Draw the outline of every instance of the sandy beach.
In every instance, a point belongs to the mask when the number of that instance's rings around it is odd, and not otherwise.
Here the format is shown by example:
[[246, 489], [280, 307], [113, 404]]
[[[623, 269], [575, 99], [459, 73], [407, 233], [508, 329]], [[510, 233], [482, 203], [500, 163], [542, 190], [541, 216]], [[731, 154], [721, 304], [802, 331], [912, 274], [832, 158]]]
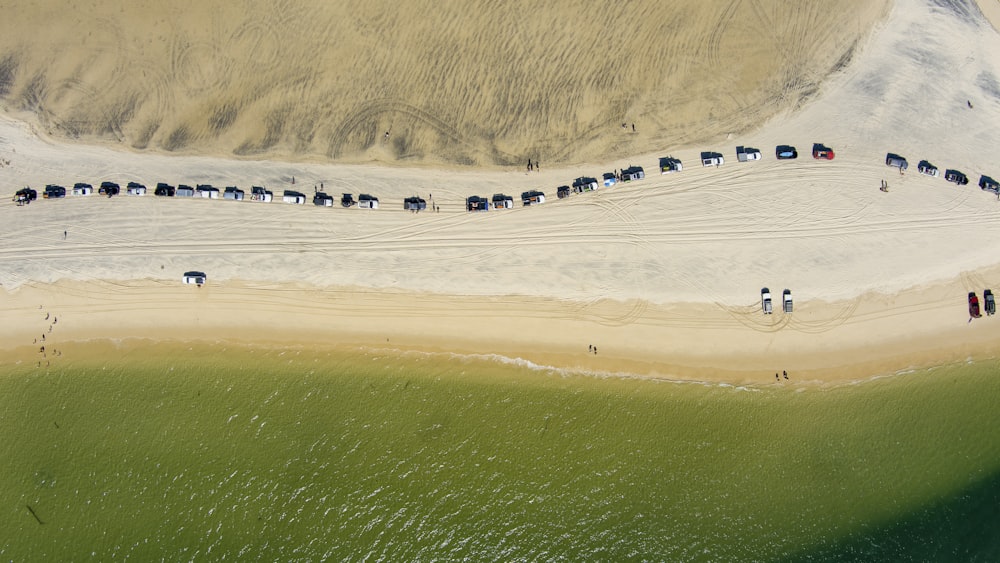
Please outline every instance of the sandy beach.
[[[232, 156], [238, 134], [201, 151], [197, 142], [170, 156], [160, 148], [94, 138], [66, 141], [51, 124], [5, 98], [6, 115], [0, 118], [0, 179], [5, 196], [24, 185], [118, 182], [266, 186], [277, 194], [283, 190], [370, 193], [383, 201], [379, 210], [140, 197], [80, 197], [0, 207], [0, 308], [6, 312], [0, 335], [13, 361], [35, 361], [41, 333], [56, 346], [107, 338], [137, 345], [150, 341], [204, 341], [269, 346], [335, 347], [488, 357], [588, 373], [773, 385], [775, 371], [788, 370], [792, 383], [834, 384], [934, 365], [998, 356], [1000, 320], [968, 317], [967, 292], [1000, 291], [1000, 264], [993, 242], [1000, 234], [1000, 201], [975, 185], [981, 174], [1000, 176], [993, 149], [1000, 144], [1000, 70], [995, 59], [1000, 35], [973, 3], [947, 9], [927, 0], [900, 0], [858, 17], [854, 45], [843, 65], [828, 64], [816, 91], [766, 102], [766, 87], [748, 86], [758, 110], [745, 111], [735, 126], [692, 105], [626, 143], [618, 119], [591, 126], [601, 140], [554, 158], [557, 163], [527, 174], [521, 161], [506, 167], [481, 159], [497, 148], [482, 144], [466, 155], [482, 167], [454, 166], [462, 158], [435, 153], [431, 140], [420, 149], [430, 156], [415, 163], [358, 147], [333, 163], [318, 162], [317, 150], [276, 150], [269, 161]], [[556, 200], [555, 187], [631, 165], [644, 166], [647, 179]], [[538, 188], [550, 197], [546, 205], [470, 214], [463, 209], [467, 195], [518, 194]], [[768, 286], [777, 305], [786, 287], [796, 300], [793, 314], [762, 315], [759, 292]], [[916, 173], [921, 159], [969, 175], [966, 187]], [[549, 136], [511, 135], [508, 153], [532, 154], [532, 142], [553, 144]], [[422, 196], [442, 211], [404, 212], [403, 197]], [[683, 173], [659, 175], [658, 158], [671, 155], [684, 161]], [[208, 272], [206, 287], [182, 286], [180, 276], [189, 269]], [[711, 150], [725, 154], [725, 166], [702, 168], [698, 153]], [[737, 163], [736, 145], [760, 148], [762, 161]], [[887, 151], [909, 158], [906, 175], [883, 164]], [[837, 152], [832, 162], [811, 158], [812, 143], [825, 143]], [[796, 145], [798, 160], [776, 161], [774, 146]], [[798, 66], [791, 44], [783, 63]], [[757, 67], [757, 77], [779, 71]]]

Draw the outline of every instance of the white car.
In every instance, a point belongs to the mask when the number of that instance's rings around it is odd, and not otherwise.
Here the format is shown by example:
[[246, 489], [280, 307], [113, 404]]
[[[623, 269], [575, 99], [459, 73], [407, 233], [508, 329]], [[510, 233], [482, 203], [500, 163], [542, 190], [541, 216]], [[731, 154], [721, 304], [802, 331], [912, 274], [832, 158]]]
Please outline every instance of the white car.
[[192, 272], [187, 272], [183, 275], [182, 280], [184, 284], [191, 284], [200, 286], [207, 282], [207, 276], [204, 272], [190, 271]]
[[793, 301], [790, 289], [785, 289], [783, 292], [783, 313], [793, 313]]
[[724, 157], [720, 153], [712, 152], [703, 152], [701, 155], [701, 159], [703, 167], [716, 166], [720, 166], [724, 164]]
[[767, 315], [772, 314], [772, 298], [769, 289], [765, 287], [761, 291], [761, 301], [762, 309], [763, 313]]

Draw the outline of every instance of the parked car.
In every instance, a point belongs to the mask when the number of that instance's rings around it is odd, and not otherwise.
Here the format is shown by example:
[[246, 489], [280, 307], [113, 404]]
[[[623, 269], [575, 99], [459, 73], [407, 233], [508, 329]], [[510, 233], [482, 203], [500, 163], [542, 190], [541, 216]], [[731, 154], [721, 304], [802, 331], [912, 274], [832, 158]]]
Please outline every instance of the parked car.
[[305, 195], [299, 192], [291, 190], [285, 190], [283, 193], [283, 202], [289, 204], [304, 205], [306, 201]]
[[945, 173], [945, 179], [958, 185], [967, 185], [969, 181], [968, 177], [963, 173], [957, 170], [948, 169]]
[[761, 291], [761, 300], [762, 310], [764, 314], [772, 314], [772, 298], [769, 289], [765, 287]]
[[183, 284], [192, 284], [200, 286], [204, 284], [207, 279], [207, 275], [203, 272], [193, 271], [184, 273], [182, 278]]
[[175, 192], [176, 197], [193, 197], [196, 195], [196, 191], [191, 186], [180, 184], [177, 188]]
[[557, 187], [557, 199], [563, 199], [569, 197], [571, 193], [571, 190], [569, 186], [564, 185]]
[[975, 292], [970, 292], [968, 295], [969, 312], [971, 317], [975, 318], [979, 318], [981, 316], [980, 311], [980, 307], [979, 300]]
[[784, 289], [783, 294], [783, 313], [793, 313], [793, 301], [790, 289]]
[[580, 177], [575, 179], [572, 185], [574, 190], [578, 193], [581, 193], [587, 191], [594, 191], [598, 189], [599, 185], [597, 179], [590, 177]]
[[104, 195], [110, 197], [120, 194], [120, 187], [117, 183], [106, 181], [101, 183], [99, 190], [99, 194]]
[[741, 146], [737, 146], [736, 151], [738, 162], [743, 162], [761, 160], [761, 153], [759, 149]]
[[218, 199], [220, 193], [218, 189], [210, 185], [197, 185], [196, 190], [202, 198], [214, 199]]
[[820, 143], [815, 143], [813, 146], [813, 159], [820, 159], [833, 160], [835, 156], [834, 151], [830, 148]]
[[356, 202], [353, 197], [352, 193], [343, 193], [340, 202], [343, 208], [348, 208], [356, 204]]
[[142, 184], [135, 182], [128, 182], [126, 194], [134, 196], [145, 196], [147, 191], [146, 187]]
[[530, 191], [526, 191], [521, 194], [522, 204], [525, 206], [541, 204], [545, 202], [545, 196], [543, 192], [535, 190]]
[[223, 199], [225, 199], [237, 201], [241, 201], [245, 199], [245, 191], [234, 186], [230, 186], [225, 188], [223, 195]]
[[998, 195], [1000, 198], [1000, 183], [988, 176], [982, 175], [979, 181], [979, 185], [982, 190], [991, 192]]
[[902, 171], [907, 169], [908, 165], [907, 160], [903, 157], [899, 155], [892, 153], [887, 153], [886, 160], [886, 165], [892, 167], [898, 168]]
[[48, 199], [64, 198], [66, 195], [66, 190], [64, 187], [56, 185], [46, 185], [43, 195], [43, 198]]
[[365, 209], [377, 209], [379, 206], [379, 201], [377, 197], [372, 196], [368, 194], [360, 194], [359, 196], [358, 207]]
[[418, 212], [418, 211], [426, 209], [426, 202], [424, 199], [415, 196], [406, 198], [404, 200], [404, 210], [414, 211]]
[[273, 192], [262, 187], [258, 186], [253, 186], [251, 189], [251, 201], [267, 202], [271, 202], [273, 199]]
[[28, 204], [32, 201], [37, 200], [37, 191], [28, 187], [26, 187], [17, 191], [15, 195], [14, 200], [19, 205], [24, 205]]
[[513, 208], [513, 197], [500, 193], [492, 195], [492, 207], [495, 209], [509, 209]]
[[660, 170], [661, 168], [661, 174], [667, 174], [675, 172], [679, 172], [683, 170], [682, 160], [671, 157], [661, 157], [659, 160]]
[[490, 207], [490, 202], [486, 198], [478, 196], [469, 196], [466, 201], [467, 207], [467, 211], [473, 212], [476, 211], [489, 211]]
[[157, 183], [157, 184], [154, 190], [154, 195], [164, 197], [174, 197], [175, 193], [175, 188], [165, 183]]
[[318, 192], [314, 194], [313, 203], [316, 207], [317, 206], [333, 207], [334, 198], [323, 192]]
[[989, 288], [984, 291], [984, 305], [985, 311], [987, 315], [995, 315], [995, 301], [993, 293]]
[[626, 182], [644, 179], [645, 178], [644, 169], [640, 166], [631, 166], [621, 171], [621, 177], [623, 182]]
[[703, 167], [716, 166], [720, 166], [725, 163], [723, 155], [719, 153], [715, 152], [701, 152], [701, 159]]
[[776, 148], [776, 158], [780, 160], [792, 159], [796, 159], [798, 155], [796, 148], [794, 146], [786, 145], [778, 145]]
[[606, 187], [610, 187], [617, 183], [616, 177], [614, 173], [609, 172], [603, 174], [603, 185]]
[[939, 169], [928, 161], [926, 160], [921, 160], [918, 164], [918, 171], [920, 174], [935, 177], [939, 176]]
[[92, 195], [93, 189], [91, 185], [82, 183], [76, 183], [72, 189], [71, 193], [75, 196], [87, 196]]

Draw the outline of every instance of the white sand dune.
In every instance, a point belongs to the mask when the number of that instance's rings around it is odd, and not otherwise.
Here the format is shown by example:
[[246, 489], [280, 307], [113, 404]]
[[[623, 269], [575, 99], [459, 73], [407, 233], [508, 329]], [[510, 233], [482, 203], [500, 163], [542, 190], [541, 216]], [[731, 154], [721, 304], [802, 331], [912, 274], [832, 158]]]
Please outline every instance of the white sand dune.
[[[103, 147], [72, 145], [37, 136], [30, 125], [10, 120], [0, 122], [0, 152], [12, 162], [0, 170], [5, 185], [135, 180], [268, 186], [277, 191], [323, 184], [328, 193], [365, 192], [381, 197], [383, 208], [376, 211], [220, 201], [149, 198], [69, 198], [0, 210], [0, 233], [8, 243], [0, 253], [0, 275], [6, 308], [29, 318], [42, 300], [76, 312], [75, 337], [128, 334], [153, 337], [157, 331], [254, 340], [262, 331], [304, 342], [337, 336], [339, 342], [373, 343], [391, 335], [393, 346], [471, 352], [489, 351], [555, 365], [676, 377], [717, 377], [753, 381], [781, 366], [825, 379], [996, 353], [1000, 323], [989, 318], [968, 322], [964, 294], [1000, 285], [995, 241], [1000, 233], [1000, 201], [974, 185], [980, 174], [1000, 175], [994, 152], [1000, 133], [1000, 91], [996, 58], [1000, 37], [972, 3], [898, 0], [874, 34], [803, 109], [776, 117], [758, 130], [723, 141], [670, 151], [687, 165], [683, 173], [659, 176], [656, 154], [532, 173], [308, 164], [135, 154]], [[644, 165], [648, 179], [556, 201], [555, 186], [631, 164]], [[462, 206], [465, 196], [520, 192], [540, 188], [551, 198], [544, 206], [469, 215]], [[793, 316], [759, 314], [759, 291], [766, 285], [776, 295], [791, 287], [798, 305]], [[920, 159], [968, 173], [972, 183], [962, 187], [915, 173]], [[402, 210], [402, 197], [414, 194], [430, 197], [443, 211], [414, 214]], [[209, 272], [210, 288], [179, 287], [179, 274], [192, 268]], [[736, 163], [733, 146], [757, 146], [765, 154], [761, 162]], [[700, 150], [719, 150], [728, 160], [720, 169], [697, 166]], [[882, 163], [888, 150], [908, 157], [911, 167], [904, 177]], [[838, 151], [834, 161], [816, 161], [809, 154], [813, 142], [823, 142]], [[775, 144], [797, 145], [799, 160], [775, 161]], [[601, 358], [577, 359], [580, 347], [600, 341]], [[8, 341], [24, 340], [15, 324], [0, 332]]]
[[6, 2], [0, 29], [0, 98], [9, 109], [33, 111], [49, 134], [92, 142], [97, 139], [137, 149], [199, 154], [336, 159], [343, 161], [430, 161], [482, 166], [521, 164], [534, 157], [548, 163], [580, 162], [635, 153], [752, 128], [765, 118], [808, 99], [827, 75], [849, 57], [858, 42], [884, 13], [888, 0], [829, 0], [824, 3], [766, 0], [711, 2], [643, 0], [630, 3], [514, 0], [490, 3], [449, 0], [395, 2], [313, 1], [256, 3], [178, 0], [169, 3], [96, 1], [85, 7], [54, 0]]

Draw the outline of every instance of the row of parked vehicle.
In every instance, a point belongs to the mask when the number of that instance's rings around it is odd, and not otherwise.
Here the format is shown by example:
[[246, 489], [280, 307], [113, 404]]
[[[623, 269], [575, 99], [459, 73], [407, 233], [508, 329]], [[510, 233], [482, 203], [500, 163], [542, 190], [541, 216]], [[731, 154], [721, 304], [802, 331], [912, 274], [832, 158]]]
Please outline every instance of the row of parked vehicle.
[[[970, 317], [974, 318], [978, 318], [982, 316], [980, 312], [980, 303], [976, 292], [970, 292], [968, 295], [968, 300]], [[985, 313], [989, 316], [994, 315], [996, 310], [995, 305], [995, 299], [993, 293], [989, 288], [984, 291], [984, 299], [983, 297]]]
[[[604, 173], [601, 181], [593, 177], [578, 177], [569, 185], [557, 186], [556, 193], [558, 199], [564, 199], [575, 193], [582, 193], [598, 190], [602, 183], [606, 188], [621, 182], [628, 182], [640, 180], [645, 178], [644, 169], [640, 166], [630, 166], [619, 171]], [[488, 211], [492, 209], [509, 209], [514, 207], [514, 197], [502, 193], [498, 193], [489, 198], [481, 196], [469, 196], [466, 200], [466, 210], [472, 212]], [[520, 199], [523, 206], [539, 205], [546, 202], [546, 196], [544, 192], [537, 190], [523, 191]]]
[[[894, 153], [887, 153], [885, 161], [886, 165], [904, 171], [908, 169], [908, 163], [906, 158]], [[982, 190], [991, 192], [1000, 196], [1000, 183], [989, 176], [980, 175], [979, 186]], [[944, 175], [945, 179], [958, 185], [967, 185], [969, 182], [968, 176], [959, 170], [951, 169], [946, 169]], [[921, 160], [918, 164], [918, 172], [923, 175], [934, 177], [940, 176], [939, 168], [926, 160]]]
[[[222, 190], [210, 185], [203, 184], [193, 187], [181, 184], [176, 187], [165, 183], [158, 183], [153, 192], [157, 197], [194, 197], [210, 199], [223, 199], [237, 201], [248, 200], [262, 202], [271, 202], [274, 198], [273, 192], [259, 186], [253, 186], [249, 195], [243, 190], [234, 186], [226, 187]], [[68, 190], [62, 186], [50, 184], [46, 186], [43, 192], [43, 199], [58, 199], [68, 196], [91, 196], [94, 192], [93, 185], [85, 183], [78, 183]], [[356, 201], [351, 193], [344, 193], [340, 199], [341, 206], [346, 207], [358, 206], [360, 208], [376, 209], [380, 206], [378, 198], [367, 194], [360, 194]], [[38, 195], [37, 191], [28, 187], [17, 191], [14, 199], [19, 204], [27, 204], [37, 199]], [[305, 204], [308, 198], [301, 192], [285, 190], [282, 196], [282, 202], [293, 204]], [[115, 182], [102, 182], [96, 193], [109, 197], [121, 194], [121, 187]], [[128, 182], [125, 193], [132, 196], [144, 196], [148, 193], [146, 186], [135, 182]], [[313, 204], [319, 206], [333, 206], [334, 198], [323, 192], [317, 192], [312, 199]]]
[[[762, 152], [757, 148], [737, 145], [735, 153], [738, 162], [758, 161], [762, 159]], [[669, 156], [660, 158], [660, 165], [661, 175], [683, 171], [683, 162], [679, 159]], [[722, 153], [711, 151], [703, 151], [700, 156], [702, 167], [719, 166], [725, 165], [725, 158]], [[821, 160], [833, 160], [835, 156], [834, 150], [821, 143], [814, 143], [812, 154], [814, 159]], [[795, 146], [788, 145], [778, 145], [775, 149], [775, 157], [779, 160], [789, 160], [798, 158], [798, 152]]]
[[[773, 313], [772, 297], [770, 291], [766, 286], [761, 291], [761, 304], [762, 310], [765, 315], [769, 315]], [[782, 309], [784, 313], [793, 313], [793, 301], [790, 289], [784, 289], [782, 295]]]

